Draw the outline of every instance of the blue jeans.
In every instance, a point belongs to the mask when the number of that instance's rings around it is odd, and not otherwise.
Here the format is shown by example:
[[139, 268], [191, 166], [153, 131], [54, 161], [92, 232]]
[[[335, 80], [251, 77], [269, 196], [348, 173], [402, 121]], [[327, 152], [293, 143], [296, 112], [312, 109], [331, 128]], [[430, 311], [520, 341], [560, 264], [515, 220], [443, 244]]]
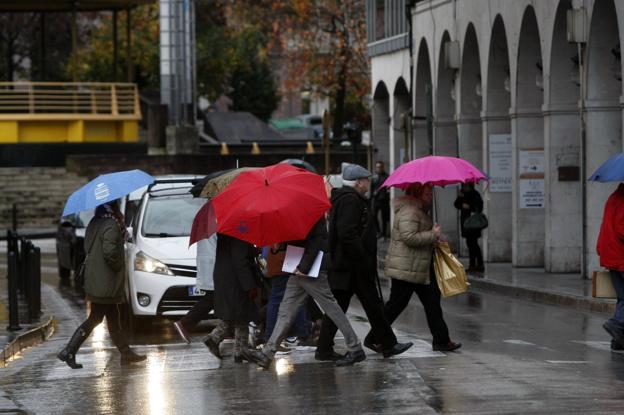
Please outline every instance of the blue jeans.
[[[267, 304], [266, 313], [265, 340], [268, 341], [274, 329], [277, 320], [279, 308], [283, 298], [290, 275], [283, 275], [271, 278], [271, 294]], [[310, 335], [311, 328], [307, 318], [305, 307], [301, 307], [290, 330], [289, 335], [305, 338]]]
[[613, 317], [608, 320], [619, 328], [619, 329], [624, 330], [624, 276], [622, 272], [614, 270], [610, 270], [611, 280], [617, 296], [617, 301], [615, 309], [615, 313]]

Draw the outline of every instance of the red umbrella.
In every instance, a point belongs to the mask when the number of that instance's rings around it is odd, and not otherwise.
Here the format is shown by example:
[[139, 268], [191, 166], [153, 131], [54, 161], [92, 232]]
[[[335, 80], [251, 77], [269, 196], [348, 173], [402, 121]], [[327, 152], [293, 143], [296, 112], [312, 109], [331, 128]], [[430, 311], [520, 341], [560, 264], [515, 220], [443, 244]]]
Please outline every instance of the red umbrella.
[[189, 246], [203, 239], [206, 239], [213, 235], [217, 230], [217, 224], [214, 209], [212, 205], [212, 201], [208, 201], [198, 212], [195, 217], [192, 226], [189, 242]]
[[312, 227], [331, 206], [329, 202], [322, 177], [302, 169], [285, 164], [279, 164], [242, 173], [212, 201], [217, 218], [218, 232], [232, 236], [259, 246], [265, 246], [280, 242], [304, 239]]

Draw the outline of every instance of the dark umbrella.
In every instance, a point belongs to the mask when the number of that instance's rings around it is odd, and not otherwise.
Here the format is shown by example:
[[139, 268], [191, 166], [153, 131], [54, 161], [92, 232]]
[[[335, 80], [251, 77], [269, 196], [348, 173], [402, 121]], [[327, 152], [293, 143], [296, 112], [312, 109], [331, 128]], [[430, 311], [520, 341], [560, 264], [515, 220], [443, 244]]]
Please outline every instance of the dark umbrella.
[[228, 170], [223, 170], [211, 173], [203, 178], [198, 180], [193, 180], [192, 182], [193, 186], [189, 192], [195, 197], [199, 197], [202, 191], [206, 185], [208, 181], [216, 177], [218, 177], [233, 170], [234, 169], [226, 169]]
[[308, 162], [304, 160], [298, 159], [294, 159], [290, 158], [292, 159], [286, 159], [281, 161], [280, 164], [288, 164], [293, 166], [296, 167], [302, 168], [308, 171], [313, 173], [317, 173], [317, 170]]

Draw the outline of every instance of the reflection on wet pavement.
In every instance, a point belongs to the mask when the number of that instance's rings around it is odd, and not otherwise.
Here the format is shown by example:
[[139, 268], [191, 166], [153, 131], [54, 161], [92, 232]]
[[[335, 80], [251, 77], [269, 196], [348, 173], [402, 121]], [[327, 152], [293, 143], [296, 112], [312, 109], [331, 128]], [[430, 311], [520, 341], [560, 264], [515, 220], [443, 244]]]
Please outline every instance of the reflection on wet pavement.
[[[231, 340], [223, 345], [224, 361], [215, 359], [199, 340], [206, 331], [206, 325], [195, 334], [192, 345], [182, 343], [171, 328], [171, 320], [164, 320], [144, 325], [131, 341], [138, 352], [147, 355], [147, 361], [130, 367], [120, 366], [119, 354], [110, 342], [104, 323], [96, 328], [76, 357], [85, 369], [71, 370], [54, 357], [86, 314], [83, 305], [63, 289], [52, 303], [59, 313], [66, 307], [70, 310], [60, 322], [58, 332], [51, 341], [25, 353], [24, 358], [0, 373], [0, 389], [27, 411], [38, 414], [323, 414], [411, 414], [456, 413], [460, 414], [579, 413], [623, 413], [624, 354], [610, 353], [609, 341], [601, 326], [606, 316], [515, 300], [490, 294], [474, 293], [443, 301], [444, 312], [453, 339], [464, 344], [460, 352], [446, 354], [432, 351], [423, 310], [416, 300], [412, 300], [407, 312], [394, 324], [400, 341], [412, 341], [415, 345], [403, 355], [388, 359], [367, 350], [367, 360], [352, 367], [336, 368], [332, 363], [314, 361], [314, 349], [303, 347], [278, 356], [272, 370], [263, 370], [252, 364], [234, 364], [231, 354]], [[350, 318], [358, 335], [362, 337], [370, 328], [355, 303]], [[337, 350], [344, 350], [344, 340], [337, 336]]]

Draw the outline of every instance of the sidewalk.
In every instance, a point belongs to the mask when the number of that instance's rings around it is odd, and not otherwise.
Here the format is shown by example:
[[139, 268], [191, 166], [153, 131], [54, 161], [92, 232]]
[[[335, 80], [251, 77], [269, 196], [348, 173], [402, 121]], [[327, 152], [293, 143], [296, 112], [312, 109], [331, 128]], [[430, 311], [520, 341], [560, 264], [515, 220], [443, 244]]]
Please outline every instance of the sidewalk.
[[[512, 297], [554, 305], [560, 305], [588, 311], [613, 314], [616, 300], [612, 299], [601, 299], [592, 297], [592, 281], [588, 279], [582, 280], [580, 274], [562, 274], [548, 273], [538, 268], [513, 268], [510, 263], [487, 263], [485, 272], [480, 274], [469, 274], [468, 278], [472, 289], [492, 292]], [[378, 240], [378, 261], [381, 277], [383, 274], [383, 268], [389, 240]], [[467, 258], [459, 258], [463, 262], [467, 269]]]
[[592, 281], [588, 279], [581, 279], [580, 274], [564, 274], [546, 273], [543, 269], [533, 268], [513, 268], [510, 263], [492, 263], [486, 265], [486, 271], [482, 275], [474, 274], [469, 275], [469, 280], [473, 288], [489, 291], [514, 297], [556, 305], [561, 305], [583, 310], [613, 314], [615, 307], [615, 299], [592, 298]]

